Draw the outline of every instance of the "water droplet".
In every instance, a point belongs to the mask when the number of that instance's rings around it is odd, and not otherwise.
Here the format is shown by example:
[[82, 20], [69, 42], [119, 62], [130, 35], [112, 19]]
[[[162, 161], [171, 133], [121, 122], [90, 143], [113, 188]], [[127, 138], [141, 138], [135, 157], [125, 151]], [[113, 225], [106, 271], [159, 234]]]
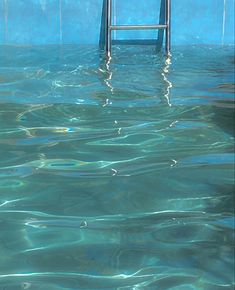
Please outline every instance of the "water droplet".
[[23, 282], [21, 285], [21, 288], [24, 289], [29, 289], [31, 287], [31, 283], [27, 282]]
[[173, 159], [172, 158], [173, 164], [171, 164], [171, 167], [173, 167], [179, 162], [177, 161]]
[[103, 104], [103, 107], [105, 107], [109, 105], [109, 99], [106, 99], [105, 104]]
[[118, 173], [118, 171], [117, 170], [112, 168], [111, 170], [112, 172], [112, 176], [116, 176]]
[[86, 221], [82, 221], [80, 225], [80, 228], [84, 228], [88, 226], [87, 222]]

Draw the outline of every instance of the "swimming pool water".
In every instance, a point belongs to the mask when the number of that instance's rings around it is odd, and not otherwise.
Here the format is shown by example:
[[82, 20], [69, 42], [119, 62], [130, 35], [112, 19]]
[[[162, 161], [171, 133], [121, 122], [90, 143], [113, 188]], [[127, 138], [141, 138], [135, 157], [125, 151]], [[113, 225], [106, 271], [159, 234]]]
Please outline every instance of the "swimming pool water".
[[0, 289], [45, 289], [49, 290], [76, 289], [132, 289], [213, 290], [234, 288], [234, 84], [234, 47], [178, 47], [173, 49], [171, 57], [165, 58], [164, 53], [156, 54], [153, 47], [115, 47], [111, 61], [106, 62], [103, 52], [93, 47], [59, 46], [36, 47], [13, 47], [1, 46], [0, 51], [0, 240]]

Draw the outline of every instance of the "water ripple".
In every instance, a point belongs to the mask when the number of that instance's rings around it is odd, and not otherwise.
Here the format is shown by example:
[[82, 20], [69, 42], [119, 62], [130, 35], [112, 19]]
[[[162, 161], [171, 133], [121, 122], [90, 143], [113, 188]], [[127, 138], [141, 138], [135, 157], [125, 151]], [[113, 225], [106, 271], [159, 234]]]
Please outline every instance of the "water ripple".
[[156, 54], [153, 47], [113, 47], [112, 59], [107, 61], [103, 52], [93, 47], [61, 46], [35, 47], [7, 47], [0, 47], [0, 212], [1, 237], [0, 242], [0, 289], [47, 289], [51, 290], [88, 289], [132, 290], [153, 289], [195, 289], [218, 290], [234, 288], [234, 124], [234, 60], [232, 47], [181, 47], [173, 49], [172, 56], [165, 58], [163, 53]]

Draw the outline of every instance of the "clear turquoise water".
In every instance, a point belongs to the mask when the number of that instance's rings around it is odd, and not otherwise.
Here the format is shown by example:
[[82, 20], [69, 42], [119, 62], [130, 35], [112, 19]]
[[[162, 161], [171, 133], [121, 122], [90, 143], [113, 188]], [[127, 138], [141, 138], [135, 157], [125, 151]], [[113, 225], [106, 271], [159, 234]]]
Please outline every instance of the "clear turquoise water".
[[180, 47], [173, 49], [171, 58], [166, 59], [163, 54], [155, 55], [153, 47], [117, 47], [110, 62], [106, 63], [103, 55], [97, 48], [68, 46], [62, 47], [0, 47], [0, 239], [0, 289], [45, 289], [49, 290], [76, 289], [133, 289], [212, 290], [233, 289], [234, 283], [234, 66], [234, 47]]

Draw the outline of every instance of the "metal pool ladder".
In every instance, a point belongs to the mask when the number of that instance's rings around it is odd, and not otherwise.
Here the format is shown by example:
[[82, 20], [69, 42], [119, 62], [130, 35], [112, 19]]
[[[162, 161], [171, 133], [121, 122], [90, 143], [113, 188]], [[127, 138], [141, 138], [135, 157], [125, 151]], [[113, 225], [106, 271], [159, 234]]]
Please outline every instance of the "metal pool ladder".
[[165, 2], [165, 24], [161, 25], [113, 25], [112, 22], [112, 0], [106, 0], [106, 17], [105, 32], [106, 30], [105, 40], [106, 52], [108, 57], [111, 57], [112, 39], [112, 31], [117, 30], [155, 30], [164, 29], [165, 31], [165, 46], [167, 54], [171, 53], [170, 52], [171, 40], [171, 0], [164, 0]]

